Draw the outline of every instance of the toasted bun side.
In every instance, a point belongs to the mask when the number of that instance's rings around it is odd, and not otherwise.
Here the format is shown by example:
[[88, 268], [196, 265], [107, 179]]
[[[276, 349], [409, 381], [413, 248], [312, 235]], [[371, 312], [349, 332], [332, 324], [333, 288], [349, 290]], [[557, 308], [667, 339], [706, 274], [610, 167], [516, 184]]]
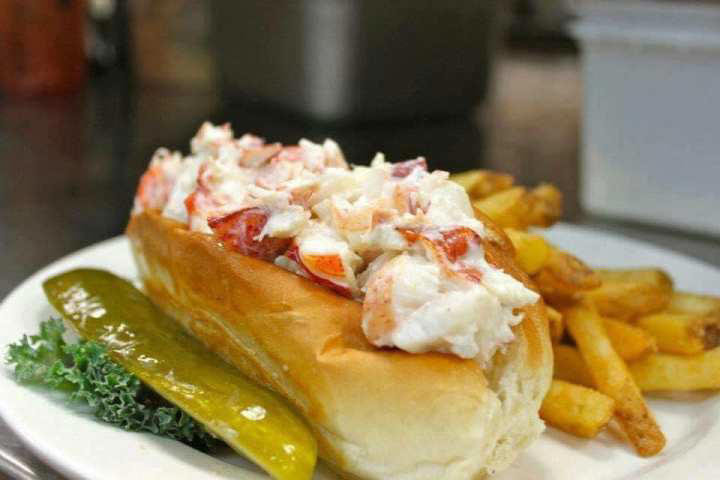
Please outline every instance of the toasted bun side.
[[[515, 330], [517, 338], [504, 353], [495, 356], [493, 367], [484, 371], [476, 362], [442, 354], [409, 354], [398, 350], [378, 349], [368, 343], [360, 327], [361, 305], [267, 262], [229, 252], [210, 236], [190, 231], [180, 223], [162, 217], [155, 211], [132, 216], [127, 232], [142, 279], [151, 298], [205, 344], [256, 381], [282, 394], [305, 416], [317, 436], [322, 457], [343, 473], [367, 479], [457, 479], [480, 478], [509, 464], [523, 447], [543, 430], [538, 416], [539, 404], [550, 383], [552, 358], [543, 304], [525, 309], [526, 319]], [[526, 281], [510, 264], [506, 270]]]

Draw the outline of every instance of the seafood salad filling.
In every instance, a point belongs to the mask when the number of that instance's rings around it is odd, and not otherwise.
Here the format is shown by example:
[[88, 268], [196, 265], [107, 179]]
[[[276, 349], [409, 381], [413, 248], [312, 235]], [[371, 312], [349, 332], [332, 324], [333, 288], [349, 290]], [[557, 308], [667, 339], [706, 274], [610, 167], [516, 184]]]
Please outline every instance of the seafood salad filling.
[[485, 248], [488, 236], [483, 223], [476, 219], [467, 194], [442, 171], [429, 172], [423, 157], [393, 164], [378, 153], [369, 166], [349, 167], [338, 145], [330, 139], [319, 145], [304, 139], [292, 147], [270, 142], [249, 134], [235, 138], [229, 125], [204, 124], [192, 140], [190, 156], [159, 148], [139, 184], [132, 213], [158, 209], [166, 217], [185, 223], [192, 230], [215, 236], [228, 250], [266, 260], [363, 304], [362, 327], [369, 341], [379, 347], [396, 347], [412, 353], [436, 351], [474, 359], [483, 364], [514, 337], [511, 327], [523, 320], [517, 308], [533, 304], [540, 296], [486, 260]]

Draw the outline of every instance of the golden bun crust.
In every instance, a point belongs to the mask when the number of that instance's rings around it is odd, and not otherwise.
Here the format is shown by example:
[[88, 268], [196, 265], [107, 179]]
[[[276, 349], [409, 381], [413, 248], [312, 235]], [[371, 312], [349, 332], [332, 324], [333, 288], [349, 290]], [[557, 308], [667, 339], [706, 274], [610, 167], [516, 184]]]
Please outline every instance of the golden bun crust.
[[[251, 378], [285, 396], [306, 418], [317, 436], [322, 457], [343, 473], [367, 479], [456, 479], [479, 478], [510, 463], [521, 449], [543, 430], [537, 412], [551, 379], [552, 358], [544, 306], [540, 303], [524, 309], [525, 319], [515, 329], [516, 339], [485, 371], [474, 361], [441, 354], [411, 354], [391, 349], [379, 349], [368, 343], [361, 329], [361, 305], [270, 263], [228, 251], [211, 236], [187, 230], [186, 226], [150, 210], [133, 216], [126, 230], [146, 291], [156, 304], [184, 325], [187, 330]], [[528, 279], [514, 267], [504, 234], [496, 232], [486, 250], [509, 273], [528, 283]]]

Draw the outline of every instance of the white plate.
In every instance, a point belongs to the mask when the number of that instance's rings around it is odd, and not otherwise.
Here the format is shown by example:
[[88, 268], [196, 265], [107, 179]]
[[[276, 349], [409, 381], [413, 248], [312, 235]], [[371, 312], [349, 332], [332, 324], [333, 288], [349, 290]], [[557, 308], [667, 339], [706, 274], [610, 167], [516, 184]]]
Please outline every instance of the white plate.
[[[35, 453], [69, 477], [106, 480], [119, 479], [254, 479], [267, 478], [235, 454], [216, 459], [178, 443], [146, 434], [129, 433], [100, 423], [85, 414], [70, 409], [63, 401], [42, 390], [23, 387], [16, 384], [7, 368], [0, 368], [0, 415]], [[663, 453], [650, 459], [639, 458], [628, 446], [607, 433], [591, 441], [581, 440], [550, 429], [505, 472], [497, 476], [495, 480], [632, 479], [720, 478], [720, 397], [707, 394], [683, 395], [682, 399], [660, 396], [652, 397], [649, 401], [669, 441]], [[551, 241], [583, 258], [593, 259], [593, 264], [613, 267], [661, 265], [673, 274], [679, 288], [720, 295], [720, 271], [700, 262], [657, 247], [591, 230], [561, 224], [548, 232]], [[18, 287], [0, 306], [0, 346], [4, 346], [25, 334], [37, 332], [37, 324], [52, 314], [41, 289], [41, 282], [51, 275], [73, 267], [90, 266], [106, 268], [122, 276], [134, 277], [136, 273], [125, 238], [119, 237], [98, 244], [61, 259], [35, 274]], [[333, 478], [328, 473], [322, 472], [316, 478]]]

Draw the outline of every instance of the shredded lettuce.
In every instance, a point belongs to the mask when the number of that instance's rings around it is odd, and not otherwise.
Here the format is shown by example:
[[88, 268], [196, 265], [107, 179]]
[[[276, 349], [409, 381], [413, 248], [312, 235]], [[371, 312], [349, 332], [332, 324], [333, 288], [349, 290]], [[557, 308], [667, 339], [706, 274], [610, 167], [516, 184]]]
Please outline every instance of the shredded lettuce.
[[191, 417], [177, 407], [172, 405], [146, 386], [135, 376], [110, 358], [102, 344], [92, 341], [81, 340], [77, 343], [66, 343], [63, 337], [65, 328], [61, 319], [50, 319], [41, 323], [38, 335], [24, 336], [16, 343], [9, 345], [6, 363], [14, 367], [15, 378], [19, 383], [41, 385], [67, 393], [71, 401], [77, 401], [88, 405], [98, 419], [129, 431], [147, 432], [177, 440], [194, 447], [206, 451], [219, 442]]

